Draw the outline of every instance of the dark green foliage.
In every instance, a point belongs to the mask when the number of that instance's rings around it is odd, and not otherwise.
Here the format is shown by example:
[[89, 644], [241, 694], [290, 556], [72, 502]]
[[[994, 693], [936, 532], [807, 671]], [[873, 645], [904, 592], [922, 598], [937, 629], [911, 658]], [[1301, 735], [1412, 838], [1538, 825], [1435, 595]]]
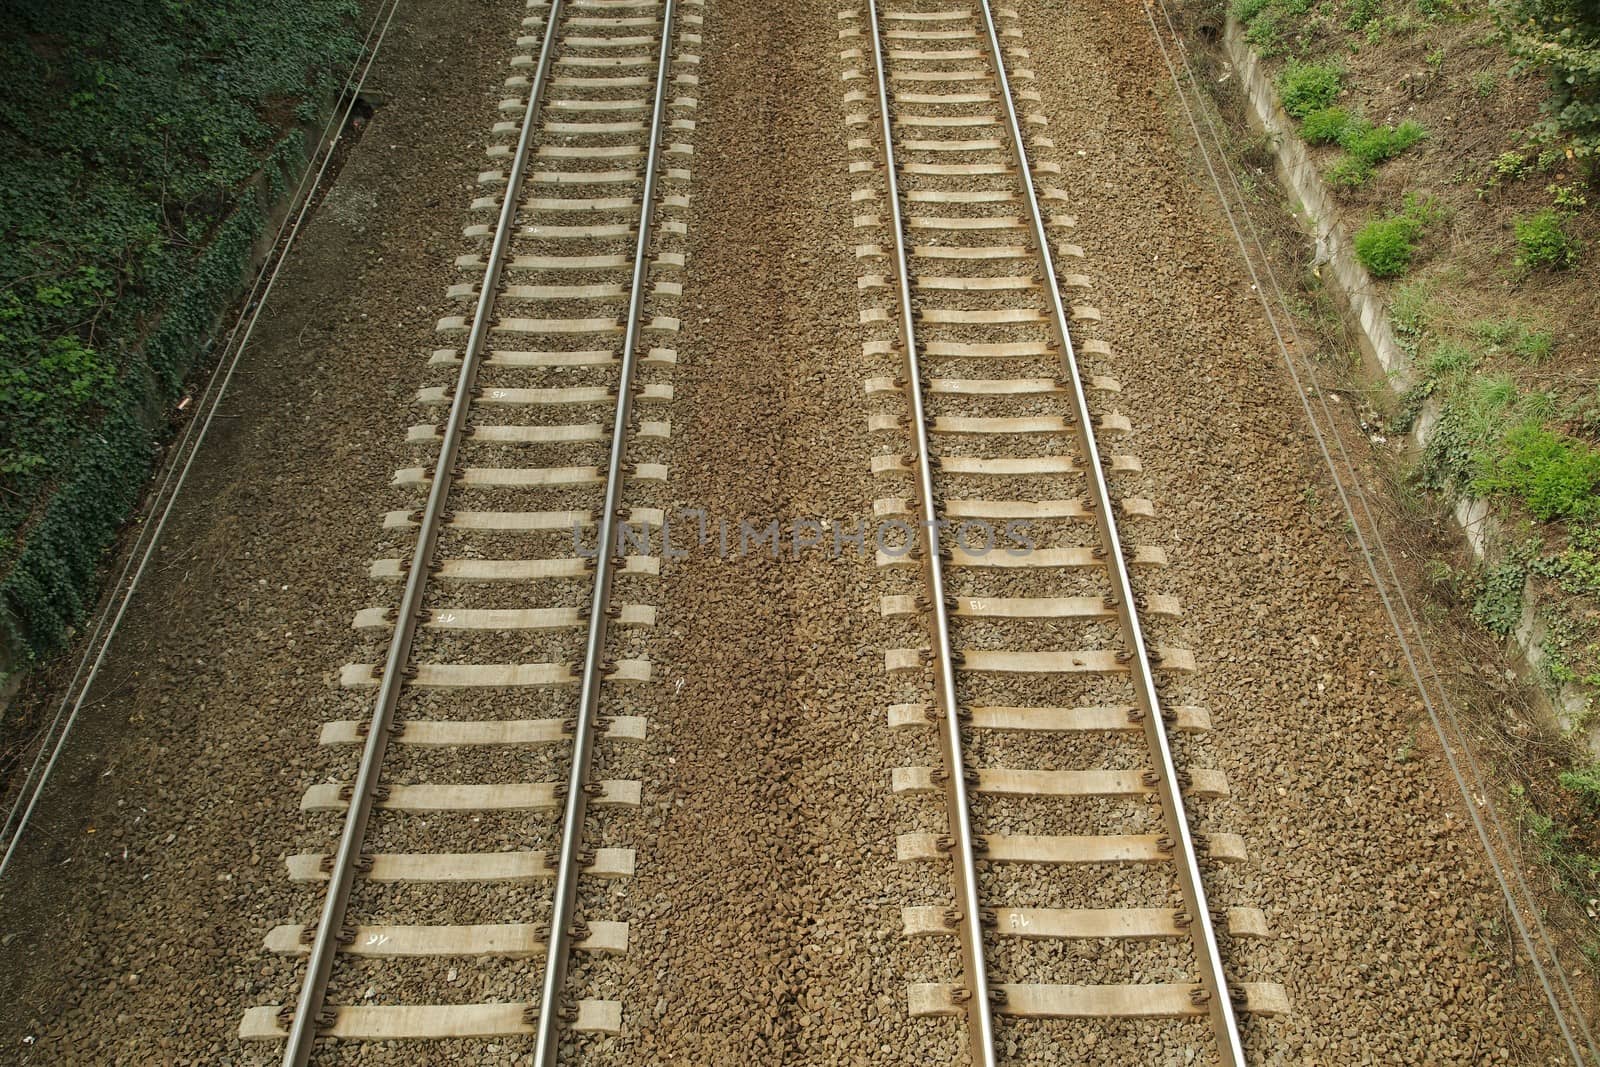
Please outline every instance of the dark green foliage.
[[1476, 584], [1471, 613], [1476, 621], [1489, 631], [1502, 636], [1510, 635], [1521, 621], [1523, 593], [1527, 572], [1526, 564], [1518, 560], [1510, 560], [1487, 569]]
[[1323, 64], [1291, 62], [1280, 73], [1277, 80], [1279, 98], [1286, 112], [1297, 118], [1303, 118], [1315, 111], [1329, 107], [1340, 91], [1342, 76], [1338, 68]]
[[1508, 422], [1513, 419], [1518, 398], [1514, 382], [1505, 375], [1470, 377], [1447, 397], [1441, 408], [1439, 420], [1425, 447], [1416, 473], [1424, 487], [1437, 490], [1466, 490], [1482, 457], [1493, 455], [1498, 450]]
[[1576, 596], [1600, 597], [1600, 530], [1590, 525], [1576, 524], [1569, 528], [1569, 542], [1564, 550], [1554, 555], [1539, 558], [1533, 563], [1536, 572], [1555, 581], [1563, 592]]
[[1543, 108], [1546, 117], [1538, 129], [1548, 143], [1567, 143], [1577, 157], [1587, 160], [1591, 168], [1600, 152], [1600, 5], [1591, 0], [1509, 0], [1494, 8], [1497, 23], [1509, 50], [1517, 57], [1519, 68], [1544, 71], [1549, 78], [1550, 96]]
[[136, 497], [154, 455], [151, 431], [193, 364], [212, 322], [236, 294], [250, 247], [264, 226], [266, 205], [252, 177], [263, 171], [281, 192], [284, 169], [303, 156], [303, 137], [288, 129], [306, 104], [320, 110], [359, 47], [348, 31], [356, 6], [351, 0], [130, 0], [124, 3], [24, 0], [0, 8], [0, 65], [7, 73], [0, 105], [0, 463], [0, 624], [10, 641], [38, 652], [52, 647], [86, 606], [99, 558]]
[[1563, 270], [1577, 264], [1582, 244], [1566, 231], [1566, 216], [1554, 209], [1545, 209], [1531, 216], [1515, 218], [1513, 225], [1518, 252], [1515, 262], [1519, 266], [1535, 269]]

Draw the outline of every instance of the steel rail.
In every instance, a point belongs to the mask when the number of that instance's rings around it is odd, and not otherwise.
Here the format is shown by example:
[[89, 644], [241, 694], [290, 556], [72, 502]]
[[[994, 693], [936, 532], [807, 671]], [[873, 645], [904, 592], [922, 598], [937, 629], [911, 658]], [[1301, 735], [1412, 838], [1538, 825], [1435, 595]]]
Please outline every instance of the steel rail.
[[518, 210], [517, 204], [552, 57], [563, 0], [551, 0], [536, 71], [529, 85], [527, 104], [467, 342], [465, 348], [432, 482], [419, 529], [382, 674], [380, 686], [319, 921], [310, 950], [306, 972], [282, 1059], [286, 1067], [303, 1067], [309, 1061], [324, 1008], [328, 982], [343, 933], [345, 916], [360, 861], [360, 851], [379, 785], [379, 777], [423, 605], [426, 584], [466, 424], [491, 315]]
[[965, 983], [968, 1032], [972, 1064], [993, 1067], [997, 1062], [991, 992], [984, 959], [983, 920], [978, 886], [967, 777], [960, 732], [960, 718], [936, 498], [932, 478], [931, 449], [915, 327], [883, 47], [876, 0], [867, 0], [876, 75], [891, 228], [895, 247], [900, 324], [906, 367], [906, 390], [915, 440], [918, 503], [923, 519], [923, 551], [934, 656], [936, 724], [945, 763], [944, 789], [952, 840], [951, 855]]
[[616, 547], [616, 522], [623, 512], [622, 496], [629, 424], [633, 408], [635, 376], [648, 280], [650, 243], [661, 138], [666, 122], [676, 0], [664, 0], [656, 80], [656, 90], [646, 151], [645, 168], [603, 506], [597, 522], [597, 552], [587, 637], [564, 814], [538, 1020], [534, 1062], [537, 1067], [553, 1067], [558, 1061], [560, 1025], [564, 1012], [558, 1005], [570, 960], [583, 837], [588, 801], [588, 776], [592, 759], [605, 662], [605, 642], [615, 567], [623, 560]]
[[[1486, 794], [1477, 760], [1460, 727], [1449, 692], [1443, 686], [1429, 644], [1420, 629], [1380, 527], [1374, 517], [1341, 434], [1335, 431], [1334, 416], [1312, 365], [1300, 359], [1306, 381], [1288, 347], [1300, 341], [1293, 316], [1287, 313], [1288, 303], [1249, 211], [1241, 212], [1248, 243], [1196, 119], [1197, 111], [1224, 163], [1220, 168], [1233, 191], [1232, 204], [1245, 203], [1237, 178], [1221, 153], [1216, 120], [1198, 101], [1190, 107], [1191, 93], [1186, 93], [1151, 6], [1146, 6], [1147, 20], [1226, 217], [1285, 366], [1295, 386], [1308, 423], [1351, 526], [1389, 622], [1441, 744], [1441, 748], [1507, 906], [1575, 1064], [1586, 1062], [1577, 1042], [1580, 1034], [1592, 1063], [1600, 1064], [1600, 1054], [1589, 1026], [1514, 853], [1502, 820], [1491, 801], [1485, 818], [1475, 798]], [[1169, 9], [1163, 1], [1161, 11], [1190, 86], [1199, 84]], [[1534, 941], [1541, 945], [1573, 1010], [1569, 1018], [1550, 981]], [[1423, 677], [1423, 667], [1440, 694], [1437, 703]], [[1400, 618], [1403, 614], [1415, 636], [1415, 651]], [[1313, 395], [1324, 418], [1319, 422], [1311, 404]], [[1510, 883], [1515, 880], [1524, 899], [1520, 903]], [[1381, 576], [1378, 560], [1382, 560], [1390, 581]], [[1282, 327], [1274, 306], [1284, 310]], [[1523, 912], [1532, 917], [1533, 929], [1527, 925]], [[1580, 1033], [1575, 1036], [1569, 1023], [1575, 1023]], [[1499, 848], [1490, 839], [1491, 826]]]
[[1156, 786], [1175, 857], [1182, 898], [1190, 917], [1190, 930], [1220, 1058], [1227, 1067], [1246, 1067], [1241, 1038], [1185, 807], [1143, 631], [1096, 438], [1055, 269], [990, 1], [979, 0], [1019, 177], [1024, 190], [1028, 217], [1041, 261], [1043, 287], [1049, 297], [1052, 322], [1057, 337], [1063, 373], [1071, 387], [1076, 419], [1074, 423], [1091, 495], [1089, 503], [1105, 553], [1117, 614], [1124, 632], [1137, 705], [1146, 739], [1155, 761]]

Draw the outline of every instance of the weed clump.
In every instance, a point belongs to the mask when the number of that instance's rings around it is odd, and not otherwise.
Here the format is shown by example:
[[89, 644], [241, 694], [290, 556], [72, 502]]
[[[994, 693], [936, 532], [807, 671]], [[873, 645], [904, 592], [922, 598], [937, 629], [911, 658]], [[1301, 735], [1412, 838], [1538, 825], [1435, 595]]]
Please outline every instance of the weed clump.
[[1342, 75], [1338, 68], [1324, 64], [1292, 62], [1278, 76], [1278, 89], [1280, 100], [1286, 112], [1302, 120], [1313, 112], [1330, 106], [1342, 87]]
[[1363, 30], [1379, 16], [1380, 0], [1354, 0], [1350, 7], [1345, 24], [1347, 29], [1355, 31]]
[[1410, 120], [1404, 121], [1397, 127], [1374, 126], [1361, 119], [1346, 126], [1339, 139], [1339, 143], [1352, 157], [1370, 168], [1394, 158], [1427, 137], [1426, 130], [1419, 124]]
[[1592, 814], [1600, 814], [1600, 764], [1562, 772], [1557, 778], [1561, 786], [1576, 797]]
[[1311, 112], [1301, 121], [1301, 136], [1308, 144], [1319, 145], [1338, 144], [1353, 120], [1352, 116], [1342, 108], [1336, 107], [1321, 108]]
[[1582, 244], [1566, 230], [1567, 217], [1554, 209], [1547, 208], [1531, 216], [1520, 217], [1514, 220], [1513, 226], [1518, 252], [1515, 262], [1517, 266], [1530, 269], [1565, 270], [1578, 262]]
[[1354, 236], [1354, 246], [1358, 260], [1374, 277], [1383, 278], [1397, 277], [1409, 269], [1417, 243], [1426, 227], [1438, 214], [1432, 201], [1408, 196], [1401, 212], [1382, 219], [1369, 220]]
[[[1392, 159], [1427, 137], [1427, 130], [1418, 123], [1408, 120], [1395, 127], [1374, 125], [1363, 117], [1351, 114], [1342, 107], [1326, 104], [1309, 109], [1301, 117], [1300, 135], [1308, 143], [1314, 145], [1339, 145], [1347, 153], [1329, 170], [1328, 179], [1337, 185], [1360, 186], [1368, 180], [1377, 166]], [[1297, 103], [1309, 90], [1297, 85]], [[1293, 112], [1285, 95], [1285, 109]]]
[[1374, 277], [1389, 278], [1401, 275], [1409, 268], [1417, 239], [1424, 228], [1418, 220], [1401, 215], [1368, 221], [1355, 236], [1354, 245], [1358, 260]]
[[1479, 456], [1472, 487], [1480, 495], [1505, 495], [1519, 497], [1540, 521], [1589, 518], [1600, 512], [1600, 502], [1594, 494], [1600, 483], [1600, 452], [1585, 443], [1556, 433], [1531, 421], [1519, 424], [1506, 433], [1503, 452]]

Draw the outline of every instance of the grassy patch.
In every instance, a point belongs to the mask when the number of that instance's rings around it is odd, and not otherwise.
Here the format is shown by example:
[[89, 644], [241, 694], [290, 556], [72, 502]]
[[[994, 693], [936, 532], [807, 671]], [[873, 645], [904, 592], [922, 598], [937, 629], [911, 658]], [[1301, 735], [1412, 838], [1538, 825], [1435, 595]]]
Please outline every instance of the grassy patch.
[[1530, 216], [1519, 217], [1512, 222], [1518, 252], [1514, 263], [1519, 267], [1530, 269], [1566, 270], [1578, 262], [1582, 246], [1578, 239], [1567, 232], [1567, 215], [1554, 209], [1546, 209]]
[[1600, 502], [1594, 494], [1600, 483], [1600, 452], [1586, 443], [1528, 421], [1512, 427], [1503, 438], [1503, 449], [1478, 455], [1476, 462], [1477, 469], [1472, 481], [1473, 490], [1483, 496], [1510, 496], [1519, 499], [1537, 519], [1545, 521], [1593, 518], [1600, 513]]
[[1471, 333], [1491, 352], [1506, 352], [1514, 355], [1533, 366], [1541, 365], [1549, 359], [1554, 349], [1554, 336], [1550, 331], [1531, 329], [1527, 324], [1516, 318], [1486, 319], [1473, 322], [1470, 326]]
[[1466, 490], [1476, 471], [1479, 457], [1497, 445], [1504, 434], [1508, 420], [1514, 417], [1518, 397], [1515, 385], [1508, 375], [1473, 375], [1467, 376], [1447, 390], [1441, 405], [1439, 420], [1425, 447], [1416, 471], [1419, 481], [1427, 488], [1437, 490]]
[[[1584, 851], [1574, 839], [1571, 830], [1558, 824], [1549, 816], [1524, 803], [1520, 813], [1523, 826], [1534, 843], [1544, 863], [1555, 873], [1560, 887], [1585, 904], [1594, 896], [1600, 873], [1600, 860]], [[1514, 793], [1519, 799], [1523, 796], [1519, 787]]]
[[1414, 352], [1418, 343], [1429, 327], [1435, 314], [1433, 285], [1430, 281], [1419, 280], [1406, 283], [1395, 290], [1390, 300], [1390, 313], [1392, 322], [1403, 343]]
[[1285, 111], [1292, 116], [1302, 119], [1314, 112], [1329, 107], [1338, 95], [1342, 86], [1342, 75], [1339, 69], [1327, 64], [1291, 62], [1280, 73], [1277, 79], [1277, 87], [1280, 101]]
[[1409, 269], [1417, 244], [1426, 226], [1437, 218], [1438, 210], [1431, 200], [1408, 196], [1401, 211], [1381, 219], [1370, 220], [1354, 235], [1353, 242], [1357, 259], [1376, 278], [1392, 278], [1401, 275]]

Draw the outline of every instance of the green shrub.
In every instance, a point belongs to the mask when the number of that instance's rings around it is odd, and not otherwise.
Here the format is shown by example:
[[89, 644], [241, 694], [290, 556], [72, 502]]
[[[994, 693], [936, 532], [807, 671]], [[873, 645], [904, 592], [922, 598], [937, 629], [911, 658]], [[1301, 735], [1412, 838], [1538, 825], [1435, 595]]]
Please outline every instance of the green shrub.
[[1574, 154], [1591, 165], [1600, 149], [1600, 6], [1589, 0], [1509, 0], [1492, 8], [1503, 41], [1517, 61], [1518, 70], [1542, 70], [1549, 78], [1550, 96], [1542, 106], [1545, 117], [1537, 129], [1545, 141], [1568, 143]]
[[1531, 216], [1519, 217], [1513, 223], [1515, 238], [1519, 252], [1515, 261], [1518, 266], [1534, 269], [1563, 270], [1577, 264], [1582, 244], [1566, 230], [1567, 217], [1553, 209], [1545, 209]]
[[1399, 127], [1374, 126], [1361, 119], [1347, 125], [1340, 138], [1340, 143], [1352, 157], [1369, 168], [1390, 160], [1426, 137], [1426, 131], [1421, 125], [1409, 120], [1402, 122]]
[[1360, 30], [1364, 28], [1377, 17], [1380, 6], [1380, 0], [1352, 0], [1345, 24], [1349, 30]]
[[1245, 34], [1245, 41], [1263, 58], [1271, 58], [1282, 53], [1285, 49], [1281, 21], [1281, 12], [1275, 7], [1269, 6], [1250, 21]]
[[1591, 813], [1600, 814], [1600, 765], [1593, 765], [1589, 767], [1560, 772], [1558, 779], [1562, 787], [1575, 795]]
[[1409, 268], [1416, 243], [1427, 226], [1437, 219], [1440, 211], [1433, 200], [1409, 195], [1405, 199], [1401, 212], [1382, 219], [1369, 220], [1354, 237], [1354, 247], [1358, 259], [1374, 277], [1385, 278], [1398, 276]]
[[1402, 215], [1368, 221], [1354, 236], [1354, 246], [1358, 260], [1374, 277], [1389, 278], [1401, 275], [1409, 268], [1417, 239], [1421, 234], [1423, 227], [1420, 221]]
[[1349, 187], [1359, 187], [1372, 177], [1373, 168], [1368, 164], [1348, 155], [1338, 161], [1327, 173], [1327, 180], [1334, 185]]
[[1232, 10], [1236, 19], [1242, 23], [1248, 25], [1270, 4], [1272, 0], [1234, 0]]
[[1314, 145], [1337, 144], [1352, 121], [1351, 117], [1344, 109], [1337, 107], [1326, 107], [1311, 112], [1301, 121], [1301, 137], [1308, 143]]
[[1329, 107], [1341, 89], [1342, 75], [1338, 68], [1323, 64], [1290, 62], [1280, 74], [1277, 80], [1279, 98], [1286, 112], [1297, 118], [1303, 118], [1314, 111]]
[[1534, 516], [1543, 521], [1594, 516], [1600, 508], [1594, 494], [1600, 483], [1600, 453], [1581, 441], [1557, 434], [1534, 422], [1523, 422], [1506, 433], [1502, 453], [1480, 457], [1472, 484], [1477, 494], [1512, 496], [1522, 500]]

